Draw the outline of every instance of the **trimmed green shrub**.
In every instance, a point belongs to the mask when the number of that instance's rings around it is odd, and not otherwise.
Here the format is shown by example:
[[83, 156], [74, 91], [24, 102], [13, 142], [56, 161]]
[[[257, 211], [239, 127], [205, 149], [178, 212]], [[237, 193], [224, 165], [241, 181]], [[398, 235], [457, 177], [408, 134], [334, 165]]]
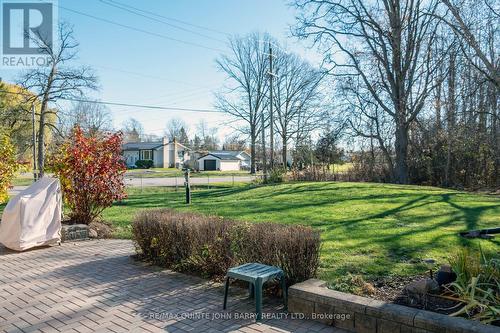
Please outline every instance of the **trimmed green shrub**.
[[136, 244], [137, 253], [147, 260], [159, 265], [179, 271], [194, 272], [206, 277], [217, 279], [222, 278], [230, 267], [251, 262], [257, 262], [282, 268], [286, 275], [288, 285], [303, 281], [315, 276], [319, 265], [320, 233], [311, 228], [297, 225], [284, 225], [272, 223], [248, 223], [229, 220], [214, 216], [209, 216], [193, 213], [180, 212], [169, 209], [144, 210], [136, 215], [133, 225], [133, 237]]
[[151, 160], [137, 160], [135, 163], [136, 167], [140, 169], [148, 169], [153, 167], [154, 166], [154, 162]]

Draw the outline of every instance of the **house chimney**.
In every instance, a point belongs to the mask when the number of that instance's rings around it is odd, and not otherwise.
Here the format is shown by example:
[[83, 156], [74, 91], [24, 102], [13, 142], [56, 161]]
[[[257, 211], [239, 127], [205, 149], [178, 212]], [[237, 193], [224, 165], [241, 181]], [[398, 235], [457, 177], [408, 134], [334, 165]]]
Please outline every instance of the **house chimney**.
[[162, 148], [163, 156], [163, 167], [169, 167], [169, 162], [170, 164], [169, 157], [168, 143], [168, 139], [167, 137], [163, 137], [162, 140], [163, 150]]
[[178, 159], [177, 145], [177, 141], [175, 137], [173, 139], [173, 159], [172, 163], [173, 163], [172, 167], [176, 168], [177, 167]]

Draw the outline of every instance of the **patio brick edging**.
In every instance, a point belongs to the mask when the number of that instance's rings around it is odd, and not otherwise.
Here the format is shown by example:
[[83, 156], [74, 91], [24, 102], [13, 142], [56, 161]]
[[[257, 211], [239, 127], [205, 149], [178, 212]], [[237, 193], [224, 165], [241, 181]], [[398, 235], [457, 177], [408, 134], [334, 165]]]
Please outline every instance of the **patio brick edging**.
[[288, 310], [292, 313], [303, 314], [308, 318], [355, 333], [470, 333], [500, 333], [500, 328], [493, 326], [480, 324], [480, 323], [462, 318], [452, 317], [440, 314], [362, 297], [332, 290], [326, 287], [326, 282], [315, 279], [311, 279], [291, 286], [288, 291]]

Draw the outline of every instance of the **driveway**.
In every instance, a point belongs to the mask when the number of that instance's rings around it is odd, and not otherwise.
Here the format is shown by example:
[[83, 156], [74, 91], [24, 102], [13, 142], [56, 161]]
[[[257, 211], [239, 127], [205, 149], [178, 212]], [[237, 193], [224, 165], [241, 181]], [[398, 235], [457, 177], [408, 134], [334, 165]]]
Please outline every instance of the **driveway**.
[[243, 318], [254, 313], [254, 305], [239, 288], [233, 287], [229, 296], [228, 311], [222, 311], [223, 292], [220, 285], [195, 277], [181, 274], [136, 262], [129, 257], [134, 253], [132, 241], [123, 240], [95, 240], [72, 243], [65, 243], [61, 246], [47, 247], [20, 253], [10, 251], [0, 246], [0, 332], [194, 332], [333, 332], [340, 333], [344, 331], [310, 321], [286, 318], [278, 299], [264, 299], [264, 312], [269, 317], [258, 324], [251, 318]]

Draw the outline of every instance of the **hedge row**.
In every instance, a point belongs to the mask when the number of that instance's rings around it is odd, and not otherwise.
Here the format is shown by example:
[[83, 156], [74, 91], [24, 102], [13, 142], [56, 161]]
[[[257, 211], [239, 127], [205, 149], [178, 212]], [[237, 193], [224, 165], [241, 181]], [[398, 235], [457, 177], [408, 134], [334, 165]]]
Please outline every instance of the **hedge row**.
[[168, 209], [145, 210], [136, 215], [133, 225], [133, 235], [136, 245], [138, 254], [155, 264], [175, 270], [200, 274], [209, 278], [220, 278], [224, 276], [229, 268], [240, 264], [254, 262], [277, 266], [284, 270], [289, 285], [306, 280], [315, 276], [319, 264], [320, 234], [311, 228], [297, 225], [282, 225], [274, 223], [248, 223], [229, 220], [214, 216], [209, 216], [193, 213], [180, 212]]

